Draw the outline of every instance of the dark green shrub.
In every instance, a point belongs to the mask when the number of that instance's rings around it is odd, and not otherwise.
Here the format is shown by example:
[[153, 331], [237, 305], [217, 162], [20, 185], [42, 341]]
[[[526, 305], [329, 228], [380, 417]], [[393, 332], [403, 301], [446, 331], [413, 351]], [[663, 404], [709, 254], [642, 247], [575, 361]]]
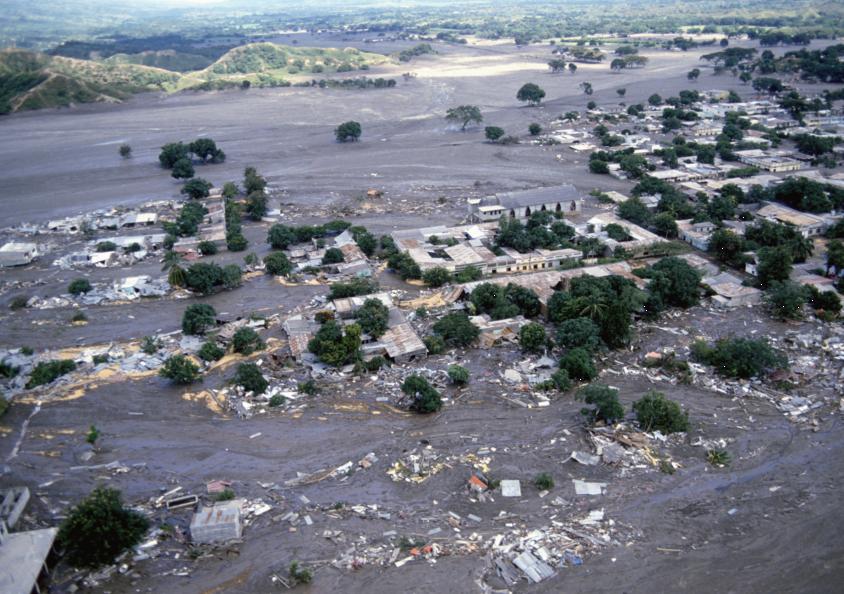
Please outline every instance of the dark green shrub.
[[331, 300], [342, 298], [371, 294], [379, 291], [379, 288], [377, 281], [363, 278], [357, 278], [347, 282], [332, 283], [328, 297]]
[[311, 379], [304, 382], [299, 382], [297, 385], [297, 391], [304, 394], [312, 396], [318, 393], [319, 389], [315, 381]]
[[156, 337], [152, 336], [146, 336], [142, 339], [141, 346], [141, 351], [148, 355], [152, 355], [156, 353], [161, 347], [161, 343]]
[[214, 255], [218, 253], [218, 246], [212, 241], [200, 241], [197, 247], [200, 253], [205, 256], [210, 255]]
[[344, 262], [344, 256], [341, 250], [337, 248], [333, 247], [326, 250], [323, 256], [321, 263], [324, 265], [328, 265], [340, 263]]
[[187, 385], [195, 382], [200, 379], [199, 367], [195, 364], [187, 357], [183, 355], [173, 355], [166, 360], [165, 363], [159, 371], [159, 376], [169, 379], [176, 384]]
[[567, 352], [560, 360], [560, 368], [566, 370], [570, 378], [587, 381], [592, 379], [597, 376], [597, 372], [589, 352], [582, 348], [575, 348]]
[[355, 313], [356, 322], [364, 332], [375, 338], [381, 337], [388, 328], [389, 310], [379, 299], [369, 298], [363, 304]]
[[273, 252], [264, 257], [264, 263], [267, 273], [272, 275], [285, 276], [289, 274], [292, 270], [292, 265], [287, 256], [282, 252]]
[[324, 363], [336, 367], [351, 363], [358, 359], [361, 341], [361, 327], [356, 324], [350, 324], [344, 328], [334, 320], [329, 320], [323, 324], [308, 344], [308, 350], [316, 355]]
[[72, 295], [76, 296], [82, 294], [87, 293], [91, 291], [93, 287], [87, 279], [83, 278], [77, 278], [72, 281], [68, 286], [68, 292]]
[[585, 317], [580, 317], [566, 320], [559, 324], [557, 332], [557, 343], [561, 346], [568, 349], [582, 348], [592, 353], [596, 352], [604, 346], [600, 336], [600, 327], [590, 319]]
[[264, 393], [268, 386], [268, 382], [263, 376], [259, 367], [253, 363], [241, 363], [238, 367], [233, 380], [235, 384], [243, 387], [245, 391], [250, 391], [257, 395]]
[[539, 353], [543, 351], [547, 343], [545, 328], [540, 324], [532, 322], [525, 325], [520, 329], [519, 336], [519, 341], [522, 348], [525, 352]]
[[657, 430], [665, 434], [688, 431], [689, 426], [688, 413], [684, 412], [677, 403], [666, 398], [664, 394], [656, 391], [650, 391], [633, 404], [633, 409], [636, 414], [638, 423], [644, 431]]
[[114, 489], [98, 487], [84, 500], [72, 509], [60, 527], [57, 540], [68, 562], [74, 567], [95, 567], [113, 562], [118, 555], [137, 544], [147, 531], [149, 523], [145, 517], [134, 511], [123, 507], [120, 492]]
[[45, 362], [39, 362], [32, 371], [29, 379], [26, 385], [26, 389], [31, 389], [41, 385], [51, 383], [59, 377], [68, 373], [76, 369], [76, 363], [72, 360], [53, 360]]
[[91, 445], [95, 445], [97, 440], [100, 436], [100, 432], [94, 425], [90, 425], [89, 431], [86, 435], [86, 442]]
[[534, 480], [534, 484], [537, 489], [545, 491], [553, 489], [555, 485], [554, 481], [551, 475], [544, 472], [537, 475]]
[[449, 378], [455, 385], [461, 386], [468, 383], [470, 375], [467, 369], [459, 365], [454, 364], [448, 366], [447, 371]]
[[424, 272], [421, 279], [430, 287], [439, 287], [447, 283], [451, 280], [451, 273], [443, 267], [434, 267]]
[[583, 388], [578, 393], [578, 398], [594, 406], [591, 408], [585, 408], [580, 411], [592, 423], [599, 421], [603, 421], [609, 424], [616, 422], [624, 417], [624, 410], [618, 399], [618, 391], [605, 385], [595, 384], [591, 384]]
[[286, 398], [279, 394], [274, 394], [270, 399], [268, 405], [273, 408], [281, 406], [286, 402]]
[[10, 300], [9, 304], [9, 308], [13, 310], [17, 310], [21, 309], [26, 308], [29, 300], [26, 296], [21, 295], [17, 295]]
[[772, 348], [765, 339], [731, 338], [724, 338], [716, 341], [713, 346], [709, 346], [705, 341], [698, 341], [692, 344], [692, 354], [698, 360], [714, 367], [719, 374], [729, 377], [747, 379], [758, 376], [770, 370], [788, 368], [788, 362], [786, 357]]
[[185, 334], [192, 335], [196, 335], [203, 334], [207, 329], [216, 325], [216, 313], [213, 307], [207, 304], [200, 303], [198, 304], [192, 304], [187, 307], [183, 315], [182, 322], [182, 330]]
[[446, 346], [444, 340], [440, 336], [434, 335], [428, 335], [423, 338], [423, 341], [427, 349], [429, 354], [434, 355], [442, 354], [446, 350]]
[[114, 242], [108, 241], [104, 241], [96, 244], [95, 249], [96, 251], [101, 253], [108, 252], [117, 251], [117, 246]]
[[232, 337], [232, 345], [234, 352], [244, 355], [249, 355], [255, 351], [263, 349], [265, 345], [255, 330], [246, 326], [238, 329]]
[[222, 358], [225, 354], [225, 350], [214, 341], [209, 340], [202, 345], [197, 353], [202, 360], [207, 362], [216, 361]]
[[436, 322], [433, 326], [433, 331], [442, 338], [445, 343], [451, 346], [467, 346], [474, 342], [480, 334], [480, 330], [471, 322], [466, 314], [459, 312], [455, 312], [446, 315]]
[[293, 561], [290, 565], [288, 573], [292, 587], [299, 584], [308, 584], [312, 581], [313, 575], [312, 570], [304, 566], [300, 566], [298, 561]]
[[416, 412], [424, 414], [436, 412], [442, 407], [442, 402], [441, 397], [438, 391], [430, 385], [426, 378], [416, 374], [412, 374], [406, 378], [401, 387], [402, 391], [413, 398], [410, 409]]
[[77, 311], [71, 318], [71, 322], [76, 323], [83, 322], [87, 322], [88, 319], [85, 313], [81, 311]]

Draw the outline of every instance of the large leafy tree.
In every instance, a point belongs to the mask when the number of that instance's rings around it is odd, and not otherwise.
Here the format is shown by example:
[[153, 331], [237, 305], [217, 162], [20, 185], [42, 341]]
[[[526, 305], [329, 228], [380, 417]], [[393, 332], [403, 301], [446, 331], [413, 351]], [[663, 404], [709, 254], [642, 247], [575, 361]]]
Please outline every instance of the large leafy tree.
[[526, 102], [531, 106], [539, 104], [546, 94], [544, 90], [534, 83], [526, 83], [521, 87], [517, 93], [517, 98], [519, 101]]
[[461, 124], [461, 130], [464, 132], [468, 125], [472, 123], [480, 124], [483, 120], [480, 108], [474, 105], [463, 105], [448, 109], [446, 115], [446, 120], [452, 122]]

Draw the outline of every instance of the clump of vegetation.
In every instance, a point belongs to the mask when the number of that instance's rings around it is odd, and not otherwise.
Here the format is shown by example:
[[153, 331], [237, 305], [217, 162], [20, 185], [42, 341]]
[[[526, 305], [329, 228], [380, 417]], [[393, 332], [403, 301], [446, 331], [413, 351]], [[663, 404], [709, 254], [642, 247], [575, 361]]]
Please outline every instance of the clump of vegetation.
[[684, 412], [677, 403], [666, 398], [664, 394], [656, 391], [650, 391], [633, 404], [633, 409], [636, 414], [638, 423], [644, 431], [657, 430], [665, 434], [688, 431], [689, 426], [688, 413]]
[[304, 394], [312, 396], [317, 394], [319, 391], [318, 385], [316, 383], [312, 378], [304, 382], [299, 382], [297, 385], [297, 391]]
[[371, 294], [378, 292], [379, 288], [377, 281], [363, 278], [357, 278], [347, 282], [335, 283], [331, 285], [328, 297], [328, 299], [332, 300], [349, 297]]
[[543, 491], [547, 491], [553, 489], [555, 485], [554, 481], [552, 476], [548, 473], [543, 472], [537, 475], [534, 480], [534, 484], [536, 488]]
[[184, 355], [173, 355], [167, 359], [159, 371], [159, 376], [169, 379], [176, 384], [187, 385], [195, 382], [199, 380], [201, 376], [199, 368], [196, 364]]
[[0, 417], [1, 417], [7, 412], [10, 407], [10, 404], [8, 400], [2, 395], [0, 395]]
[[335, 130], [335, 136], [338, 142], [344, 143], [347, 142], [354, 142], [359, 140], [362, 134], [362, 128], [359, 122], [353, 121], [348, 121], [339, 125]]
[[212, 340], [204, 342], [196, 354], [204, 361], [209, 362], [220, 360], [225, 354], [225, 350], [214, 341]]
[[442, 354], [446, 349], [445, 341], [439, 335], [428, 335], [423, 338], [423, 341], [429, 354], [434, 355]]
[[17, 295], [10, 300], [9, 304], [9, 308], [13, 310], [17, 310], [26, 308], [29, 300], [26, 296], [22, 295]]
[[478, 313], [485, 313], [495, 320], [510, 318], [520, 315], [529, 318], [537, 317], [541, 310], [541, 305], [538, 297], [533, 291], [512, 283], [504, 287], [491, 283], [484, 283], [477, 286], [472, 292], [470, 299]]
[[416, 412], [424, 414], [436, 412], [442, 407], [442, 401], [440, 393], [434, 388], [430, 384], [427, 379], [417, 374], [412, 374], [406, 378], [401, 387], [402, 391], [413, 399], [409, 408]]
[[591, 404], [593, 408], [582, 408], [581, 413], [592, 423], [602, 421], [608, 424], [612, 424], [624, 417], [624, 410], [618, 399], [618, 391], [605, 385], [597, 384], [591, 384], [583, 388], [578, 393], [578, 398], [584, 400], [587, 404]]
[[540, 324], [532, 322], [525, 325], [520, 329], [519, 336], [519, 340], [522, 350], [532, 353], [540, 353], [545, 349], [547, 342], [547, 338], [545, 328]]
[[96, 251], [101, 253], [108, 252], [112, 252], [117, 250], [117, 246], [114, 242], [108, 241], [104, 241], [96, 244], [95, 249]]
[[563, 392], [570, 390], [573, 385], [568, 373], [565, 369], [559, 369], [553, 373], [549, 379], [543, 382], [536, 384], [536, 389], [545, 391], [556, 390]]
[[727, 377], [746, 379], [759, 376], [771, 370], [787, 368], [788, 362], [786, 357], [772, 348], [765, 339], [733, 338], [724, 338], [718, 340], [711, 346], [704, 341], [696, 341], [692, 346], [692, 354], [698, 360], [714, 367], [718, 373]]
[[363, 304], [355, 313], [356, 322], [364, 332], [375, 338], [377, 338], [384, 334], [388, 328], [389, 310], [379, 299], [370, 298], [365, 300]]
[[275, 394], [270, 398], [268, 403], [270, 407], [276, 408], [283, 405], [286, 401], [285, 397], [279, 394]]
[[304, 566], [300, 566], [299, 561], [293, 561], [290, 565], [288, 573], [292, 587], [299, 584], [309, 584], [313, 578], [313, 574], [312, 570]]
[[81, 311], [77, 311], [71, 318], [71, 323], [82, 323], [87, 322], [88, 319], [85, 313]]
[[473, 324], [465, 313], [457, 312], [445, 315], [433, 325], [433, 331], [449, 346], [465, 347], [474, 342], [480, 334], [479, 328]]
[[196, 335], [203, 334], [207, 329], [216, 325], [216, 312], [212, 306], [202, 303], [197, 304], [192, 304], [187, 307], [183, 315], [182, 322], [182, 329], [185, 334], [192, 335]]
[[344, 256], [342, 251], [339, 248], [333, 247], [326, 250], [324, 254], [321, 262], [323, 265], [327, 265], [336, 264], [344, 262]]
[[589, 381], [598, 375], [590, 353], [586, 349], [578, 347], [570, 350], [561, 358], [559, 364], [561, 369], [565, 370], [570, 378], [578, 380]]
[[218, 502], [230, 501], [235, 498], [235, 494], [233, 490], [229, 488], [224, 488], [221, 492], [217, 493], [212, 496], [213, 501]]
[[232, 347], [235, 352], [244, 355], [249, 355], [258, 350], [262, 350], [265, 345], [255, 330], [247, 326], [238, 329], [232, 337]]
[[205, 240], [200, 242], [196, 247], [203, 256], [214, 255], [218, 253], [218, 248], [217, 244], [212, 241]]
[[272, 252], [265, 257], [263, 261], [265, 266], [266, 272], [273, 275], [284, 276], [289, 275], [293, 267], [287, 256], [282, 252]]
[[731, 463], [731, 456], [726, 450], [720, 449], [711, 449], [706, 452], [707, 462], [713, 466], [724, 467]]
[[323, 362], [336, 368], [356, 361], [359, 356], [362, 329], [358, 324], [351, 324], [344, 327], [335, 320], [327, 320], [308, 343], [308, 350], [316, 355]]
[[149, 355], [153, 355], [158, 352], [161, 347], [161, 342], [154, 336], [146, 336], [142, 339], [141, 346], [141, 351]]
[[448, 376], [452, 383], [459, 386], [462, 386], [468, 383], [470, 375], [468, 370], [462, 366], [454, 364], [448, 366], [447, 371]]
[[76, 567], [95, 567], [113, 562], [119, 554], [139, 543], [149, 526], [147, 519], [140, 514], [123, 506], [120, 491], [110, 488], [98, 487], [84, 500], [72, 509], [61, 526], [57, 538], [60, 548], [64, 551], [67, 562]]
[[100, 432], [95, 425], [91, 425], [85, 439], [87, 443], [93, 446], [95, 445], [100, 436]]
[[34, 368], [26, 385], [26, 389], [31, 389], [52, 382], [61, 376], [66, 374], [76, 369], [76, 363], [72, 360], [50, 360], [52, 361], [40, 362]]
[[436, 288], [448, 283], [451, 279], [451, 273], [446, 269], [442, 267], [435, 267], [425, 271], [422, 275], [422, 280], [430, 287]]
[[234, 383], [242, 387], [247, 391], [252, 392], [256, 395], [264, 394], [269, 384], [261, 372], [260, 368], [254, 363], [241, 363], [238, 367], [235, 375], [233, 379]]
[[90, 292], [93, 288], [91, 284], [87, 279], [83, 278], [77, 278], [70, 282], [68, 286], [68, 292], [72, 295], [77, 296], [86, 293]]

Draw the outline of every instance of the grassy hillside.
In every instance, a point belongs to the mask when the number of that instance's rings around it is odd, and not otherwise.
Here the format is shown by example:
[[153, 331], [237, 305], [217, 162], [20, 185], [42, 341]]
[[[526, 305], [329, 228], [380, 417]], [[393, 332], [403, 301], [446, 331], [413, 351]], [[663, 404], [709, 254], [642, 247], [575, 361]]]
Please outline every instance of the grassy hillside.
[[233, 48], [209, 66], [207, 57], [200, 55], [193, 56], [170, 50], [160, 50], [131, 54], [115, 54], [103, 60], [86, 60], [14, 49], [0, 50], [0, 114], [26, 110], [102, 101], [111, 102], [124, 100], [134, 93], [149, 91], [175, 92], [186, 89], [214, 89], [239, 84], [246, 80], [257, 86], [275, 86], [288, 83], [289, 78], [309, 80], [318, 74], [322, 77], [330, 74], [368, 70], [370, 66], [387, 62], [387, 57], [354, 49], [303, 48], [264, 43], [256, 43]]
[[103, 101], [120, 101], [137, 92], [165, 89], [176, 84], [181, 76], [165, 70], [129, 64], [108, 64], [53, 56], [21, 50], [7, 49], [0, 52], [0, 114], [49, 107], [59, 107], [73, 104]]

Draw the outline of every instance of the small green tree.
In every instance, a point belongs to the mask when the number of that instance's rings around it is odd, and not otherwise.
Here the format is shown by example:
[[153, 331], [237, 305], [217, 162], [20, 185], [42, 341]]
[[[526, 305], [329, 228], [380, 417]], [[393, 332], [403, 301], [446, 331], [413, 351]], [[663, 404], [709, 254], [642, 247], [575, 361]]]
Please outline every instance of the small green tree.
[[194, 167], [190, 159], [185, 157], [180, 159], [173, 164], [171, 175], [173, 178], [180, 179], [188, 179], [194, 177], [195, 173]]
[[247, 326], [238, 329], [234, 334], [232, 338], [232, 347], [235, 352], [244, 355], [249, 355], [255, 351], [263, 349], [265, 345], [255, 330]]
[[591, 354], [587, 350], [578, 347], [570, 350], [560, 359], [560, 368], [565, 370], [571, 378], [579, 380], [590, 380], [597, 376], [597, 371], [592, 360]]
[[389, 313], [389, 309], [378, 299], [371, 298], [364, 301], [363, 305], [355, 312], [356, 321], [363, 331], [376, 339], [385, 333], [388, 327]]
[[600, 327], [588, 317], [579, 317], [563, 321], [559, 325], [557, 331], [557, 343], [561, 346], [568, 349], [582, 348], [593, 354], [604, 347], [603, 343], [600, 337]]
[[666, 398], [663, 393], [651, 390], [633, 404], [633, 409], [636, 414], [638, 423], [644, 431], [657, 430], [665, 434], [688, 431], [689, 426], [688, 413], [683, 412], [678, 404]]
[[547, 338], [545, 328], [539, 323], [531, 322], [521, 327], [519, 334], [519, 342], [523, 351], [535, 353], [539, 353], [544, 350], [547, 343]]
[[353, 142], [359, 140], [362, 133], [362, 128], [359, 122], [353, 121], [348, 121], [341, 124], [335, 129], [335, 135], [338, 142]]
[[241, 363], [238, 367], [233, 380], [235, 384], [241, 386], [244, 390], [252, 392], [256, 395], [264, 394], [269, 384], [261, 372], [260, 368], [254, 363]]
[[502, 128], [495, 126], [487, 126], [484, 131], [485, 131], [485, 138], [491, 142], [496, 142], [504, 136], [505, 132]]
[[592, 405], [592, 408], [583, 408], [580, 412], [592, 423], [602, 421], [611, 424], [623, 418], [624, 416], [624, 410], [618, 399], [618, 391], [605, 385], [597, 384], [591, 384], [581, 389], [578, 393], [578, 398], [582, 400], [586, 403]]
[[204, 343], [196, 354], [204, 361], [209, 362], [220, 360], [225, 354], [225, 350], [215, 342], [211, 340]]
[[542, 127], [537, 123], [531, 123], [528, 128], [529, 134], [532, 136], [536, 136], [540, 135], [542, 131]]
[[[210, 182], [201, 178], [194, 178], [188, 180], [183, 186], [180, 191], [180, 193], [187, 196], [188, 198], [196, 200], [208, 197], [213, 186]], [[178, 170], [174, 167], [174, 173]]]
[[760, 283], [763, 287], [767, 287], [777, 281], [788, 281], [792, 268], [792, 257], [791, 250], [786, 246], [776, 246], [774, 247], [763, 247], [757, 252], [758, 262], [756, 268], [757, 277]]
[[86, 442], [91, 445], [95, 447], [96, 443], [100, 436], [100, 432], [95, 425], [90, 425], [89, 431], [86, 435]]
[[471, 123], [475, 123], [480, 124], [483, 120], [483, 118], [479, 107], [472, 105], [462, 105], [457, 107], [448, 109], [446, 115], [446, 120], [450, 122], [461, 123], [461, 131], [465, 131], [466, 127]]
[[185, 355], [173, 355], [166, 360], [165, 363], [159, 371], [159, 376], [169, 379], [176, 384], [187, 385], [195, 382], [200, 379], [201, 375], [198, 366]]
[[95, 567], [113, 562], [119, 554], [139, 543], [149, 526], [147, 519], [142, 515], [123, 506], [120, 491], [111, 488], [97, 487], [90, 495], [71, 510], [61, 526], [57, 538], [58, 544], [65, 554], [67, 561], [75, 567]]
[[803, 307], [810, 295], [809, 291], [802, 285], [792, 281], [773, 281], [766, 292], [765, 297], [765, 301], [769, 308], [773, 317], [780, 320], [795, 320], [802, 319], [803, 315]]
[[188, 306], [183, 314], [182, 323], [182, 332], [189, 335], [197, 335], [202, 334], [208, 329], [216, 325], [216, 312], [213, 307], [207, 304], [201, 303], [199, 304], [192, 304]]
[[71, 295], [78, 296], [78, 295], [90, 292], [93, 288], [89, 281], [84, 278], [77, 278], [72, 281], [68, 286], [68, 291]]
[[273, 275], [284, 276], [288, 275], [292, 270], [292, 264], [284, 252], [272, 252], [265, 257], [263, 261], [265, 266], [266, 272]]
[[340, 263], [344, 262], [344, 256], [342, 251], [339, 248], [333, 247], [326, 250], [323, 256], [322, 261], [322, 265], [328, 265]]
[[205, 240], [200, 242], [197, 246], [198, 251], [204, 256], [209, 255], [214, 255], [218, 253], [218, 248], [217, 244], [212, 241]]
[[538, 105], [545, 96], [545, 91], [537, 85], [533, 83], [525, 83], [519, 90], [516, 96], [519, 101], [526, 102], [531, 106]]
[[132, 149], [130, 145], [126, 144], [121, 144], [119, 148], [119, 152], [120, 156], [126, 159], [130, 158], [132, 153]]
[[334, 320], [327, 320], [308, 343], [308, 350], [316, 355], [323, 362], [336, 368], [356, 361], [360, 354], [361, 337], [362, 329], [358, 324], [351, 324], [344, 327]]
[[543, 491], [547, 491], [553, 489], [555, 485], [554, 481], [551, 475], [544, 472], [537, 475], [534, 480], [534, 484], [536, 488]]
[[430, 385], [427, 379], [417, 374], [412, 374], [405, 379], [401, 388], [404, 393], [413, 398], [410, 407], [413, 411], [424, 414], [436, 412], [442, 407], [442, 402], [441, 397], [438, 391]]
[[273, 249], [283, 250], [288, 248], [291, 245], [297, 243], [297, 237], [295, 231], [290, 227], [280, 224], [274, 224], [269, 228], [267, 241]]
[[448, 376], [452, 383], [459, 386], [467, 384], [470, 376], [469, 372], [466, 368], [456, 364], [448, 365], [447, 372]]
[[440, 336], [447, 345], [462, 347], [468, 346], [476, 340], [480, 333], [478, 327], [474, 325], [465, 313], [459, 312], [454, 312], [444, 316], [434, 324], [433, 329], [434, 333]]
[[451, 275], [448, 270], [442, 267], [435, 267], [425, 271], [422, 276], [422, 280], [430, 287], [439, 287], [447, 283], [451, 280]]

